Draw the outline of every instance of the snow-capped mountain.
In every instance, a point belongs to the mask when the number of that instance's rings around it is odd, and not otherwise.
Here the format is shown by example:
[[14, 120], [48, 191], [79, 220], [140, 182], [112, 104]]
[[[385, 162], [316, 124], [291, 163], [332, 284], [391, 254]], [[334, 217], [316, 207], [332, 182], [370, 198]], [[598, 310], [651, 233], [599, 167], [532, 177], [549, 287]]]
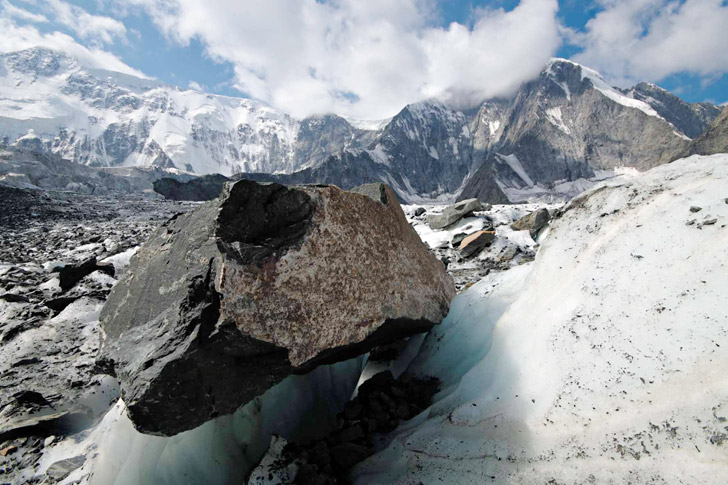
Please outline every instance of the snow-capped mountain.
[[474, 197], [491, 202], [567, 199], [585, 190], [601, 180], [626, 171], [642, 171], [680, 157], [691, 145], [691, 135], [704, 132], [721, 111], [709, 103], [689, 104], [657, 86], [640, 84], [629, 90], [613, 88], [595, 71], [563, 59], [553, 59], [536, 79], [523, 85], [512, 99], [487, 100], [474, 112], [462, 113], [432, 101], [407, 106], [386, 125], [366, 150], [346, 150], [315, 166], [297, 173], [263, 178], [292, 183], [330, 182], [347, 188], [372, 180], [386, 181], [408, 202], [423, 202], [457, 197], [461, 200]]
[[494, 109], [493, 103], [486, 102], [479, 112], [483, 159], [482, 167], [465, 184], [461, 197], [487, 197], [494, 191], [493, 182], [512, 200], [526, 200], [535, 196], [557, 192], [569, 197], [585, 189], [591, 179], [607, 176], [609, 172], [632, 168], [642, 171], [678, 158], [690, 143], [690, 138], [705, 131], [721, 110], [708, 103], [688, 104], [661, 88], [643, 83], [624, 91], [609, 86], [597, 72], [566, 60], [553, 59], [536, 79], [523, 85], [506, 109]]
[[213, 95], [166, 85], [153, 80], [83, 67], [72, 57], [49, 49], [36, 48], [0, 55], [0, 84], [4, 87], [0, 103], [0, 131], [6, 143], [51, 151], [75, 162], [93, 166], [151, 166], [175, 168], [199, 174], [218, 173], [229, 175], [240, 172], [290, 172], [303, 168], [329, 156], [330, 152], [357, 145], [357, 138], [366, 139], [370, 130], [356, 128], [339, 116], [327, 116], [296, 120], [286, 114], [253, 100]]
[[523, 85], [512, 99], [485, 100], [478, 108], [463, 113], [433, 100], [409, 105], [390, 120], [372, 121], [351, 120], [330, 113], [300, 120], [253, 100], [205, 94], [123, 74], [86, 68], [69, 56], [49, 49], [37, 48], [0, 55], [0, 144], [51, 152], [78, 163], [101, 167], [136, 166], [167, 168], [198, 174], [245, 174], [252, 177], [299, 183], [327, 182], [347, 188], [378, 179], [391, 185], [403, 199], [411, 202], [476, 197], [495, 202], [523, 200], [558, 194], [571, 195], [591, 185], [589, 179], [604, 177], [625, 167], [643, 170], [676, 158], [688, 148], [691, 139], [703, 133], [721, 110], [708, 103], [689, 104], [657, 86], [642, 83], [627, 91], [611, 87], [594, 71], [566, 60], [553, 59], [536, 79]]

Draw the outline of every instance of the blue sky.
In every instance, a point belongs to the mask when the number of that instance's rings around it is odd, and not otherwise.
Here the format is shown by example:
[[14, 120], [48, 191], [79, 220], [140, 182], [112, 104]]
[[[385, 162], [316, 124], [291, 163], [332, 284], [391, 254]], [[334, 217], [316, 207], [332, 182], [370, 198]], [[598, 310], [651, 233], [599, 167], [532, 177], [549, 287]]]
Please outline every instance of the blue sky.
[[[560, 0], [530, 0], [442, 0], [423, 4], [422, 0], [389, 0], [388, 4], [372, 1], [368, 12], [348, 0], [336, 0], [332, 9], [329, 1], [308, 2], [311, 8], [289, 13], [292, 3], [277, 10], [260, 2], [223, 11], [230, 4], [247, 2], [195, 2], [191, 0], [1, 0], [2, 16], [16, 28], [35, 29], [41, 37], [60, 32], [87, 49], [109, 53], [132, 68], [171, 84], [233, 96], [248, 95], [281, 107], [301, 105], [300, 111], [336, 110], [360, 116], [384, 114], [417, 97], [442, 92], [458, 100], [456, 92], [473, 92], [472, 96], [503, 94], [527, 78], [550, 56], [570, 58], [601, 71], [611, 83], [625, 87], [641, 79], [654, 82], [690, 101], [728, 102], [728, 57], [724, 54], [728, 24], [728, 6], [722, 0]], [[327, 28], [326, 22], [355, 25], [320, 39], [307, 31], [295, 33], [299, 15], [313, 18], [305, 29]], [[708, 21], [700, 23], [716, 30], [716, 35], [691, 35], [692, 23], [702, 14]], [[352, 60], [346, 49], [372, 56], [350, 70], [339, 66]], [[280, 39], [289, 32], [311, 47], [297, 54], [296, 43]], [[252, 10], [262, 10], [255, 23], [244, 24]], [[397, 65], [413, 72], [410, 82], [397, 72]], [[323, 96], [331, 98], [318, 104], [309, 100]], [[487, 58], [474, 67], [469, 59]], [[462, 24], [464, 31], [452, 28], [451, 23]], [[512, 58], [512, 65], [496, 58]], [[625, 37], [623, 23], [631, 28]], [[371, 104], [372, 111], [360, 108]], [[293, 91], [304, 93], [298, 99]], [[294, 67], [303, 73], [294, 75]], [[378, 43], [368, 43], [375, 36]]]

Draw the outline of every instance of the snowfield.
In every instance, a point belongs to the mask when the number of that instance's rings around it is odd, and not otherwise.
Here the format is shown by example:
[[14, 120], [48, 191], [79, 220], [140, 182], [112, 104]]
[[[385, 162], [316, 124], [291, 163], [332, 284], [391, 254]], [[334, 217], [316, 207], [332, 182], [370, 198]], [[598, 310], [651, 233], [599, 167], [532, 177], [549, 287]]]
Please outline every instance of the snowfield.
[[728, 483], [728, 470], [728, 206], [728, 154], [707, 157], [695, 156], [662, 166], [635, 177], [612, 179], [571, 201], [551, 226], [534, 262], [490, 275], [457, 297], [446, 320], [428, 335], [410, 371], [440, 376], [444, 387], [429, 410], [399, 428], [388, 447], [353, 470], [354, 483]]

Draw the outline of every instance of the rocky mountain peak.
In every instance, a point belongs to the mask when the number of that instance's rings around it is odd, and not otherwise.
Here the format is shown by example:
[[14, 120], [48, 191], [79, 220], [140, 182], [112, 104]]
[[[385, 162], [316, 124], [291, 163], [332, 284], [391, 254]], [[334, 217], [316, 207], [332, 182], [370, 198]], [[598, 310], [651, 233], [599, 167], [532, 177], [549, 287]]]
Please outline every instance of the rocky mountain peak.
[[28, 49], [2, 54], [0, 54], [0, 58], [5, 62], [6, 66], [13, 70], [21, 73], [39, 76], [49, 77], [77, 70], [81, 67], [77, 59], [63, 52], [43, 47], [34, 47]]

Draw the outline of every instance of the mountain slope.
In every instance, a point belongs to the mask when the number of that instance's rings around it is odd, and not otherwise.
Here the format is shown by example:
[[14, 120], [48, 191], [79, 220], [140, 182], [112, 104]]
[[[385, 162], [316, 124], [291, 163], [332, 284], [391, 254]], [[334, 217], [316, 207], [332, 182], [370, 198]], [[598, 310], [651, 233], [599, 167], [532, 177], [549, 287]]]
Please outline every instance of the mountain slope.
[[327, 157], [334, 151], [367, 142], [370, 132], [356, 128], [342, 118], [334, 116], [314, 117], [301, 121], [253, 100], [212, 95], [170, 86], [154, 81], [111, 72], [85, 68], [70, 56], [49, 49], [36, 48], [0, 55], [0, 80], [6, 95], [0, 101], [0, 128], [5, 144], [13, 143], [51, 151], [78, 163], [95, 166], [154, 166], [179, 169], [201, 174], [217, 172], [228, 175], [242, 171], [287, 172], [303, 168]]
[[4, 87], [0, 103], [0, 144], [53, 153], [79, 164], [101, 167], [156, 167], [200, 174], [275, 174], [254, 177], [301, 183], [334, 183], [348, 188], [378, 179], [391, 185], [403, 200], [411, 202], [449, 201], [457, 197], [479, 196], [490, 202], [513, 201], [547, 197], [567, 197], [591, 185], [589, 179], [606, 177], [625, 166], [643, 170], [675, 158], [687, 150], [692, 137], [702, 132], [719, 112], [709, 103], [689, 104], [653, 85], [640, 84], [628, 91], [610, 87], [596, 72], [569, 61], [553, 59], [536, 79], [523, 85], [513, 98], [487, 100], [471, 111], [460, 111], [433, 100], [408, 105], [392, 119], [373, 122], [353, 120], [330, 114], [313, 116], [300, 120], [253, 100], [212, 95], [165, 85], [153, 80], [86, 68], [69, 56], [43, 47], [0, 55], [0, 84]]
[[728, 153], [728, 107], [726, 107], [704, 134], [697, 138], [690, 147], [688, 154], [711, 155], [721, 153]]
[[[480, 170], [487, 173], [495, 170], [494, 175], [502, 189], [514, 200], [528, 198], [529, 191], [538, 192], [538, 186], [552, 188], [560, 183], [592, 178], [600, 171], [629, 167], [645, 170], [673, 159], [689, 145], [689, 138], [667, 119], [687, 119], [696, 125], [700, 116], [710, 119], [714, 112], [702, 106], [688, 105], [664, 90], [658, 91], [662, 97], [661, 114], [646, 102], [609, 86], [596, 72], [566, 60], [554, 59], [537, 79], [524, 85], [513, 101], [506, 116], [505, 126], [490, 145], [490, 150], [496, 157], [487, 157]], [[464, 198], [478, 193], [478, 185], [489, 176], [476, 173], [465, 185], [460, 197]], [[643, 92], [644, 88], [635, 88], [634, 92]], [[694, 118], [686, 115], [687, 110]]]

